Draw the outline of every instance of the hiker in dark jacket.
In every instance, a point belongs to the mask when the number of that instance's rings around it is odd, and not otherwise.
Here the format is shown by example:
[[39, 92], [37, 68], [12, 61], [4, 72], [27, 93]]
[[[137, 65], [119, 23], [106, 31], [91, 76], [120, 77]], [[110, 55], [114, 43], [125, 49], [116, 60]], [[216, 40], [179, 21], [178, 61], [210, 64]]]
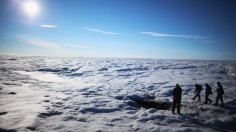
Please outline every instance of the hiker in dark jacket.
[[224, 92], [222, 84], [219, 82], [217, 82], [218, 89], [217, 87], [216, 92], [217, 92], [216, 103], [214, 104], [216, 107], [220, 98], [221, 103], [221, 107], [224, 107], [223, 96]]
[[172, 92], [173, 96], [173, 102], [172, 109], [172, 113], [175, 114], [175, 108], [177, 104], [177, 113], [180, 114], [181, 97], [182, 91], [182, 90], [180, 86], [178, 85], [180, 84], [176, 84], [176, 86], [173, 90]]
[[197, 97], [200, 99], [197, 101], [201, 101], [200, 95], [202, 88], [202, 86], [196, 83], [195, 86], [195, 92], [194, 90], [195, 96], [191, 99], [194, 100], [195, 100], [196, 96]]
[[211, 88], [212, 89], [207, 82], [205, 85], [206, 86], [205, 93], [205, 102], [203, 103], [207, 104], [209, 100], [210, 103], [212, 103], [212, 100], [209, 99], [209, 95], [212, 94]]

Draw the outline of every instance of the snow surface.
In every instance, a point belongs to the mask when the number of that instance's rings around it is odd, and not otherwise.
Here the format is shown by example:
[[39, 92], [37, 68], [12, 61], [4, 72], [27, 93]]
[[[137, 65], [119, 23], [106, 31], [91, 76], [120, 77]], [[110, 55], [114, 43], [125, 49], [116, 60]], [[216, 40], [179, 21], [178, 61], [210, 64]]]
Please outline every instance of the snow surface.
[[[236, 131], [236, 115], [236, 61], [214, 61], [192, 60], [169, 60], [147, 59], [89, 58], [70, 58], [48, 57], [32, 57], [6, 56], [0, 55], [0, 131], [8, 130], [15, 131], [55, 131], [59, 132], [70, 131], [74, 132], [81, 131], [94, 131], [98, 132], [103, 131], [178, 131]], [[224, 98], [225, 106], [224, 108], [210, 104], [203, 104], [203, 102], [197, 102], [192, 100], [195, 82], [203, 85], [208, 82], [215, 90], [217, 81], [221, 82], [225, 90]], [[181, 114], [172, 114], [171, 110], [164, 110], [152, 108], [148, 109], [142, 108], [134, 101], [140, 99], [147, 100], [155, 97], [154, 101], [171, 102], [172, 98], [171, 92], [177, 82], [179, 83], [183, 90]], [[215, 102], [216, 92], [209, 97]], [[201, 94], [202, 101], [204, 101], [204, 90]]]

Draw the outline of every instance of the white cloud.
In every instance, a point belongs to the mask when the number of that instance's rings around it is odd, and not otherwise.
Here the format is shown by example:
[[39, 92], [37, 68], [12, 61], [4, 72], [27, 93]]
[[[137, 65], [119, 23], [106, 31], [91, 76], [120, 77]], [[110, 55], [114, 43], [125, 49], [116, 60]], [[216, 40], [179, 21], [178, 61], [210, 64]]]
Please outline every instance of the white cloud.
[[141, 32], [139, 33], [146, 34], [147, 34], [151, 36], [158, 37], [174, 37], [187, 38], [202, 39], [207, 39], [207, 37], [200, 36], [190, 35], [182, 35], [170, 34], [166, 34], [151, 32]]
[[40, 25], [40, 27], [45, 28], [57, 28], [59, 26], [53, 25]]
[[87, 49], [91, 47], [89, 47], [84, 45], [76, 45], [71, 44], [67, 45], [62, 45], [68, 47], [81, 48]]
[[57, 48], [61, 48], [60, 46], [53, 42], [51, 42], [46, 40], [33, 38], [26, 36], [17, 36], [18, 40], [28, 44], [44, 48], [48, 48], [50, 49]]
[[110, 35], [114, 35], [118, 34], [118, 33], [106, 31], [98, 29], [90, 28], [85, 28], [85, 29], [90, 31], [97, 32]]

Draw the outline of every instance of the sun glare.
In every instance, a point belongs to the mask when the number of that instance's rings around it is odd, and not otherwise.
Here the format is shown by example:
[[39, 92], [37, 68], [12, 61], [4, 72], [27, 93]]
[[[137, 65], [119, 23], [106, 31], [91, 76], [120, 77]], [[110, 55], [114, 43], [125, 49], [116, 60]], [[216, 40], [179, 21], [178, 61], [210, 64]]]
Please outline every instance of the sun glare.
[[28, 15], [32, 17], [33, 16], [34, 16], [38, 13], [39, 9], [39, 7], [37, 3], [33, 1], [29, 1], [24, 4], [24, 9]]

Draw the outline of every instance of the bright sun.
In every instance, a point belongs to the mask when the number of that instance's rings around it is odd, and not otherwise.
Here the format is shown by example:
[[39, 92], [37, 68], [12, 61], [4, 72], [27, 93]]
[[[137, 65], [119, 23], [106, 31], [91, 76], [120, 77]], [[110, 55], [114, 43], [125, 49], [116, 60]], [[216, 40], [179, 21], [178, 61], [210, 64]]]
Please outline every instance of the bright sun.
[[31, 17], [36, 15], [38, 13], [39, 9], [39, 7], [37, 3], [33, 1], [29, 1], [25, 3], [24, 6], [24, 10], [25, 10], [28, 15], [29, 13], [29, 17], [30, 15]]

